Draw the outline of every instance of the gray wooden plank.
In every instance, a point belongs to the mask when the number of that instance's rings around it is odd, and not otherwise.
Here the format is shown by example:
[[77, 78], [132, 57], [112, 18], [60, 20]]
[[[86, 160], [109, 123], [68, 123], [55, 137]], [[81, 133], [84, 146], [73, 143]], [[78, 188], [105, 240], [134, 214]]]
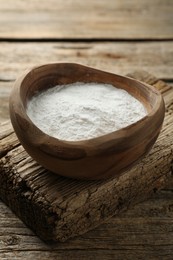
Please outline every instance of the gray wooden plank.
[[111, 259], [172, 259], [173, 255], [173, 235], [172, 222], [173, 214], [172, 191], [167, 190], [157, 193], [149, 200], [140, 204], [139, 204], [118, 216], [110, 219], [104, 224], [89, 232], [82, 236], [75, 238], [64, 243], [46, 244], [33, 234], [1, 201], [0, 203], [0, 258], [6, 260], [15, 259], [44, 259], [94, 259], [102, 259], [106, 260]]
[[12, 85], [12, 83], [6, 82], [0, 82], [0, 123], [8, 119], [9, 119], [9, 97]]
[[0, 43], [0, 80], [4, 81], [11, 80], [15, 80], [25, 69], [40, 64], [52, 62], [75, 62], [105, 70], [111, 72], [124, 75], [137, 70], [144, 70], [149, 72], [159, 78], [173, 79], [173, 46], [172, 42], [120, 42], [112, 43], [108, 42], [102, 43], [62, 43], [64, 42], [56, 43], [8, 43]]
[[118, 1], [111, 0], [107, 1], [103, 0], [90, 0], [86, 1], [78, 0], [74, 1], [70, 0], [65, 1], [59, 0], [40, 1], [36, 0], [25, 1], [19, 0], [7, 0], [9, 1], [0, 0], [0, 38], [23, 39], [47, 39], [51, 38], [56, 39], [107, 39], [105, 38], [114, 39], [173, 39], [173, 1], [169, 0], [164, 1], [160, 0], [151, 1], [149, 0], [130, 0]]

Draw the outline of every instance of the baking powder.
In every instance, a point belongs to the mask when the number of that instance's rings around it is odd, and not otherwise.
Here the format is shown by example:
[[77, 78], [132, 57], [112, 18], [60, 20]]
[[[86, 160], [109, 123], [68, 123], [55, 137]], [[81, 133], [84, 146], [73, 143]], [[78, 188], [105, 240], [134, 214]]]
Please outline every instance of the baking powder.
[[74, 84], [56, 86], [40, 93], [34, 96], [27, 104], [27, 114], [36, 126], [49, 135], [62, 140], [75, 141], [84, 140], [101, 136], [125, 127], [143, 118], [147, 113], [142, 103], [141, 103], [127, 92], [125, 90], [119, 89], [108, 84], [88, 83], [72, 83]]

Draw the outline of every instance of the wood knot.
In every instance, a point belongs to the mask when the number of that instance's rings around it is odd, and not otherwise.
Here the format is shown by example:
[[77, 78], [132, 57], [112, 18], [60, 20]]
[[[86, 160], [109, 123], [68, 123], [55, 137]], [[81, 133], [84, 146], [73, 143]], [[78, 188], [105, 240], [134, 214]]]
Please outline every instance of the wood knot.
[[4, 242], [5, 242], [5, 245], [10, 246], [19, 244], [20, 239], [18, 239], [20, 238], [14, 235], [13, 236], [9, 236]]

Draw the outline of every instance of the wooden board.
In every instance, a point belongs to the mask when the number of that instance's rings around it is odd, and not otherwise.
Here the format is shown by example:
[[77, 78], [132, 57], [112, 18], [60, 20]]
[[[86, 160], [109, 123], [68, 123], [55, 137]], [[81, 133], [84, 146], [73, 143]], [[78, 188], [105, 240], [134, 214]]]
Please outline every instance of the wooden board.
[[12, 213], [4, 204], [0, 203], [0, 259], [15, 260], [13, 259], [21, 260], [25, 259], [32, 260], [30, 259], [39, 260], [44, 259], [59, 260], [70, 259], [75, 260], [82, 259], [86, 260], [91, 259], [102, 260], [147, 259], [171, 260], [173, 255], [173, 235], [172, 224], [173, 214], [172, 191], [168, 189], [154, 194], [154, 196], [147, 201], [139, 204], [125, 212], [111, 218], [95, 229], [79, 237], [77, 237], [63, 243], [47, 244], [44, 243], [37, 237], [17, 218]]
[[[1, 172], [0, 187], [0, 196], [16, 213], [28, 225], [43, 239], [48, 240], [56, 240], [63, 241], [76, 235], [81, 234], [93, 228], [111, 216], [117, 214], [135, 204], [147, 198], [154, 192], [164, 186], [171, 176], [172, 168], [172, 149], [173, 145], [172, 140], [173, 129], [172, 114], [173, 106], [172, 99], [167, 100], [167, 112], [164, 127], [158, 140], [151, 152], [135, 166], [130, 170], [123, 174], [118, 178], [113, 178], [105, 181], [91, 182], [85, 182], [68, 179], [49, 173], [33, 161], [19, 144], [17, 139], [8, 122], [1, 125], [1, 135], [0, 139], [1, 155], [0, 166]], [[145, 73], [136, 73], [134, 77], [146, 79], [147, 82], [151, 82], [163, 92], [168, 89], [167, 85]]]
[[105, 70], [119, 74], [126, 74], [138, 70], [142, 70], [149, 71], [150, 73], [155, 75], [159, 78], [173, 80], [173, 46], [172, 42], [122, 42], [117, 42], [113, 43], [107, 42], [95, 43], [97, 42], [87, 43], [66, 43], [62, 42], [56, 43], [51, 42], [49, 43], [4, 43], [0, 43], [0, 81], [15, 80], [24, 70], [35, 65], [53, 62], [75, 62]]
[[173, 0], [157, 0], [153, 1], [147, 0], [129, 0], [120, 1], [110, 0], [105, 3], [105, 0], [90, 0], [86, 1], [78, 0], [75, 1], [71, 0], [54, 0], [44, 1], [32, 0], [28, 1], [18, 0], [7, 0], [9, 1], [0, 0], [0, 39], [11, 39], [134, 39], [173, 39]]

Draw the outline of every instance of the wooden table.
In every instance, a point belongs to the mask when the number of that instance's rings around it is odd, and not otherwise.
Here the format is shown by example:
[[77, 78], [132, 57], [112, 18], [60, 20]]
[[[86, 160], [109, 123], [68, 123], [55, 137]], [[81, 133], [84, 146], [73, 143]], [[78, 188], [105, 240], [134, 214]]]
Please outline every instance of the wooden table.
[[[158, 0], [153, 1], [145, 0], [120, 1], [90, 0], [86, 1], [78, 0], [74, 1], [70, 0], [65, 1], [59, 0], [40, 1], [34, 0], [27, 1], [17, 0], [0, 0], [0, 120], [3, 121], [9, 118], [8, 111], [8, 101], [9, 93], [14, 81], [23, 70], [34, 65], [51, 62], [69, 61], [81, 63], [116, 73], [125, 74], [138, 70], [145, 70], [164, 80], [171, 85], [173, 80], [173, 1], [169, 0], [162, 1]], [[138, 205], [117, 217], [110, 218], [106, 223], [84, 235], [63, 243], [53, 244], [46, 244], [33, 234], [10, 210], [4, 203], [0, 202], [0, 259], [87, 259], [173, 259], [173, 185], [171, 184], [167, 187], [154, 195], [151, 199]]]

